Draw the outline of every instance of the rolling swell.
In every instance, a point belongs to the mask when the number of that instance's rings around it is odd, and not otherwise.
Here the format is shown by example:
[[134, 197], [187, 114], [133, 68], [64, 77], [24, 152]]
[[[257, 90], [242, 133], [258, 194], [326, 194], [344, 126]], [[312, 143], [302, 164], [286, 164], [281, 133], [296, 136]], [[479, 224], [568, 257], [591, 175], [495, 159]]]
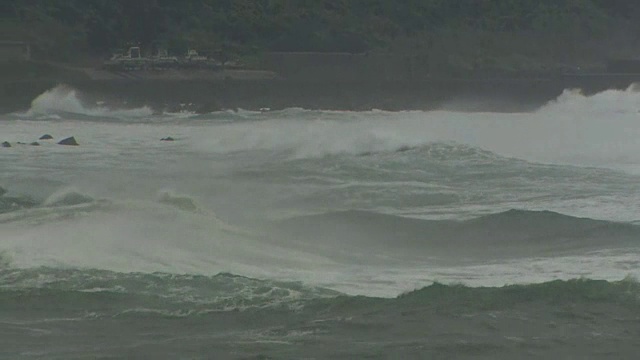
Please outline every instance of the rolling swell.
[[98, 356], [133, 357], [150, 354], [157, 358], [169, 358], [195, 351], [216, 358], [296, 358], [303, 354], [317, 358], [421, 358], [428, 357], [489, 358], [540, 357], [546, 355], [561, 355], [629, 357], [639, 349], [635, 340], [640, 333], [640, 284], [630, 279], [614, 282], [583, 279], [491, 288], [473, 288], [460, 285], [435, 284], [394, 298], [378, 298], [342, 295], [330, 290], [309, 287], [296, 283], [259, 280], [227, 274], [204, 276], [157, 274], [128, 274], [88, 270], [39, 269], [0, 271], [0, 319], [3, 347], [0, 353], [14, 358], [24, 350], [41, 351], [42, 356], [60, 358]]
[[576, 279], [565, 281], [557, 280], [539, 284], [519, 285], [509, 285], [498, 288], [485, 287], [473, 288], [462, 285], [446, 285], [437, 283], [419, 290], [400, 295], [397, 301], [406, 305], [417, 304], [428, 302], [432, 305], [445, 306], [459, 306], [468, 309], [498, 309], [520, 303], [544, 301], [559, 304], [564, 303], [571, 304], [597, 302], [605, 303], [609, 302], [621, 304], [636, 308], [640, 306], [640, 284], [634, 279], [628, 278], [617, 282], [610, 282], [602, 280]]
[[225, 311], [241, 311], [282, 307], [294, 309], [302, 301], [338, 295], [335, 291], [307, 286], [300, 283], [253, 279], [246, 277], [223, 273], [214, 276], [194, 275], [182, 275], [162, 273], [121, 273], [99, 270], [59, 269], [45, 267], [28, 269], [0, 269], [0, 298], [4, 309], [29, 305], [26, 310], [28, 314], [33, 314], [33, 310], [58, 312], [60, 304], [65, 304], [65, 310], [81, 317], [88, 312], [93, 317], [134, 315], [138, 313], [156, 313], [164, 316], [198, 314]]
[[213, 312], [260, 310], [265, 311], [281, 310], [314, 312], [321, 308], [325, 311], [365, 309], [373, 305], [382, 307], [391, 306], [406, 308], [417, 306], [435, 307], [451, 311], [460, 310], [489, 309], [498, 310], [524, 303], [543, 302], [555, 304], [602, 303], [619, 304], [640, 309], [640, 285], [635, 279], [629, 278], [619, 281], [592, 280], [588, 279], [558, 280], [538, 284], [508, 285], [501, 287], [470, 287], [460, 284], [445, 285], [437, 282], [420, 289], [401, 294], [395, 298], [381, 298], [361, 296], [348, 296], [333, 290], [305, 285], [299, 282], [291, 282], [257, 279], [225, 273], [212, 276], [162, 273], [121, 273], [101, 270], [41, 268], [19, 269], [8, 267], [0, 270], [0, 300], [4, 310], [13, 307], [22, 307], [27, 302], [34, 306], [25, 310], [58, 311], [57, 302], [72, 303], [76, 306], [66, 306], [66, 310], [80, 313], [92, 310], [108, 310], [100, 316], [117, 316], [143, 308], [161, 313], [181, 310], [190, 315], [201, 315]]
[[508, 256], [530, 256], [536, 254], [557, 254], [588, 249], [598, 249], [613, 248], [617, 246], [639, 246], [640, 227], [630, 224], [572, 217], [549, 211], [510, 210], [506, 212], [494, 214], [464, 221], [442, 220], [423, 220], [363, 211], [345, 211], [298, 217], [279, 222], [275, 230], [278, 235], [317, 243], [366, 247], [379, 251], [400, 252], [417, 255], [501, 257]]

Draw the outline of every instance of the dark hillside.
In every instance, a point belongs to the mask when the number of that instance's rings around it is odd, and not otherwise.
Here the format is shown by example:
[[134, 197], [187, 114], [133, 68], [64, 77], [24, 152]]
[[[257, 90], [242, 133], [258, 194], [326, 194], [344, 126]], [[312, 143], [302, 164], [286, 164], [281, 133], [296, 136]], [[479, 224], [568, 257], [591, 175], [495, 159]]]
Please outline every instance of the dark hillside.
[[77, 62], [87, 58], [103, 58], [115, 50], [133, 44], [139, 44], [148, 51], [161, 47], [179, 55], [191, 46], [203, 52], [231, 58], [241, 58], [248, 62], [263, 51], [380, 52], [408, 53], [428, 57], [434, 68], [443, 72], [496, 71], [543, 71], [575, 66], [587, 67], [602, 63], [604, 58], [637, 55], [639, 28], [640, 2], [621, 0], [457, 0], [322, 0], [137, 0], [4, 0], [0, 4], [0, 40], [21, 40], [33, 43], [33, 56], [40, 59]]

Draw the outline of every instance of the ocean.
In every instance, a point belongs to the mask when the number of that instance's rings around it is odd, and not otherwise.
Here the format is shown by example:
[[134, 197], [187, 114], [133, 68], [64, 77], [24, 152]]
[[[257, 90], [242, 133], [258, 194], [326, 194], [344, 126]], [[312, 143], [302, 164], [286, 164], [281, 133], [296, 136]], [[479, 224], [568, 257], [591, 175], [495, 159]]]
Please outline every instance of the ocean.
[[[612, 90], [589, 96], [570, 90], [535, 111], [519, 113], [460, 112], [446, 106], [434, 111], [356, 112], [291, 109], [272, 111], [231, 110], [207, 114], [158, 112], [150, 108], [114, 109], [102, 103], [87, 103], [75, 89], [59, 86], [37, 97], [26, 112], [0, 115], [0, 138], [13, 146], [0, 149], [0, 335], [0, 359], [521, 359], [554, 358], [635, 359], [640, 349], [640, 105], [640, 92]], [[80, 146], [61, 146], [55, 142], [73, 135]], [[53, 140], [38, 140], [47, 133]]]

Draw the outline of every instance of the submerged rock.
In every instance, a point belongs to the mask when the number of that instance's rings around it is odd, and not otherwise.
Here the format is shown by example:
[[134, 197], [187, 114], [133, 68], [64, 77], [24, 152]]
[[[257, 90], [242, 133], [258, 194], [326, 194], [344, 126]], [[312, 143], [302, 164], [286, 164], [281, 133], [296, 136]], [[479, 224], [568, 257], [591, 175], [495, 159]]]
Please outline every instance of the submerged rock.
[[60, 145], [73, 146], [77, 146], [79, 145], [74, 137], [73, 136], [64, 139], [57, 143]]
[[4, 148], [9, 148], [13, 146], [9, 143], [10, 142], [5, 141], [1, 143], [1, 146]]
[[40, 143], [38, 142], [33, 142], [28, 145], [35, 146], [40, 146]]
[[41, 140], [51, 140], [53, 139], [52, 135], [48, 134], [46, 134], [42, 136], [38, 139]]
[[164, 137], [166, 138], [162, 138], [161, 141], [175, 141], [175, 139], [171, 137]]
[[7, 193], [7, 190], [0, 186], [0, 196], [2, 196]]

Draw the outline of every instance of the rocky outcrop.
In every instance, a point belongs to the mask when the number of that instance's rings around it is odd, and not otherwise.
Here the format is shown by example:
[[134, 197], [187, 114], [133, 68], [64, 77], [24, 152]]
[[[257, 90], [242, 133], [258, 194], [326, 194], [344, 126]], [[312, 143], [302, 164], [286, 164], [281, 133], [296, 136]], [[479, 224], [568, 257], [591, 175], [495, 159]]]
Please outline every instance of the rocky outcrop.
[[64, 139], [58, 142], [59, 145], [72, 146], [79, 146], [78, 142], [76, 141], [75, 137], [72, 136]]
[[28, 145], [35, 146], [40, 146], [40, 143], [38, 142], [33, 142]]
[[9, 143], [10, 142], [5, 141], [1, 143], [0, 146], [4, 148], [9, 148], [13, 146]]
[[170, 141], [175, 141], [175, 139], [171, 137], [164, 137], [166, 138], [162, 138], [161, 141], [167, 141], [172, 142]]
[[51, 140], [53, 139], [52, 135], [48, 134], [46, 134], [42, 136], [38, 139], [41, 140]]

